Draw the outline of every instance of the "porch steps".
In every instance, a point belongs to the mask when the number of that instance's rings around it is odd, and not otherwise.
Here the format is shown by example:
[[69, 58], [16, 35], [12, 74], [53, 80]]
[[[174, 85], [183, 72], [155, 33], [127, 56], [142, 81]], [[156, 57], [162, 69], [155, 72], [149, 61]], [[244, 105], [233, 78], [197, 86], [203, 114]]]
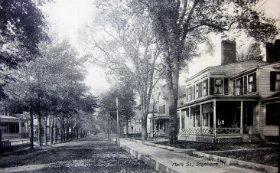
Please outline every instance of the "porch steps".
[[259, 135], [248, 135], [248, 139], [249, 141], [247, 142], [261, 142], [262, 140], [261, 136]]

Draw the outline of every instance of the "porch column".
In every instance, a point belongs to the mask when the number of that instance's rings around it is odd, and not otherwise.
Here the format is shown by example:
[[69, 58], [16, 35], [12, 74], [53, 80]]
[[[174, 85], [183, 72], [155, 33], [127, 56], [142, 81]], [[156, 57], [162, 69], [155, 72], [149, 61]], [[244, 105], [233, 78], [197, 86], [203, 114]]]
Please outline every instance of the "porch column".
[[187, 124], [187, 111], [188, 110], [184, 111], [184, 123], [183, 121], [184, 125], [185, 129], [186, 129], [188, 125]]
[[203, 122], [202, 117], [203, 119], [202, 112], [202, 105], [201, 104], [199, 105], [200, 109], [200, 133], [202, 136], [202, 130]]
[[179, 110], [179, 124], [180, 124], [179, 128], [180, 126], [179, 130], [179, 132], [181, 128], [182, 130], [182, 114], [181, 116], [182, 112], [183, 111]]
[[214, 139], [214, 143], [216, 140], [216, 100], [214, 100], [213, 103], [213, 129]]
[[[189, 107], [188, 112], [189, 110], [189, 114], [190, 122], [191, 120], [191, 107]], [[191, 126], [189, 127], [192, 127], [192, 122], [191, 122]]]
[[22, 128], [21, 130], [22, 126], [21, 128], [21, 122], [19, 122], [19, 134], [22, 133]]
[[200, 105], [200, 125], [202, 128], [203, 124], [203, 118], [202, 114], [203, 116], [202, 111], [202, 105], [200, 103], [199, 107]]
[[240, 134], [243, 135], [243, 108], [244, 110], [243, 106], [244, 108], [243, 104], [243, 100], [241, 100], [240, 111]]

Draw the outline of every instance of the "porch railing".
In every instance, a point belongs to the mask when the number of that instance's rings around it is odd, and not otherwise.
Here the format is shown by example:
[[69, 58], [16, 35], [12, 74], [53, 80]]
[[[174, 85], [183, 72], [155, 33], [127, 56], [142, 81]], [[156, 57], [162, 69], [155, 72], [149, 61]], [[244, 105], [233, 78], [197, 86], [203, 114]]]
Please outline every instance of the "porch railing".
[[[213, 128], [202, 128], [198, 127], [196, 128], [192, 128], [180, 129], [179, 134], [182, 135], [213, 135], [214, 133], [214, 132]], [[235, 135], [240, 134], [240, 128], [216, 128], [216, 134], [219, 135]]]
[[209, 135], [213, 134], [213, 129], [211, 128], [188, 128], [186, 129], [180, 129], [180, 134], [183, 135], [194, 135], [198, 134], [203, 135]]
[[240, 128], [217, 128], [216, 130], [216, 134], [219, 135], [233, 135], [240, 134]]

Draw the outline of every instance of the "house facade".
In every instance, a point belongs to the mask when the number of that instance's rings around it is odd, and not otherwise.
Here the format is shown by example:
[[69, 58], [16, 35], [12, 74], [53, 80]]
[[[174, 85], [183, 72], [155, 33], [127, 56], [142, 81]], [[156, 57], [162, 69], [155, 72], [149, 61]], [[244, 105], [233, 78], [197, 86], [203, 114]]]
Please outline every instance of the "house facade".
[[160, 87], [160, 89], [156, 92], [155, 97], [155, 99], [153, 104], [150, 104], [150, 108], [148, 117], [148, 121], [150, 126], [147, 126], [151, 129], [149, 135], [151, 137], [168, 137], [169, 131], [169, 114], [168, 110], [169, 106], [169, 99], [167, 87], [168, 86], [164, 85]]
[[0, 126], [2, 135], [2, 139], [5, 140], [17, 139], [24, 138], [28, 138], [29, 136], [29, 121], [27, 116], [23, 114], [16, 114], [15, 116], [1, 115], [0, 118], [1, 119]]
[[125, 125], [124, 128], [123, 128], [124, 130], [124, 134], [128, 134], [130, 136], [141, 136], [142, 126], [142, 115], [141, 110], [137, 109], [135, 111], [135, 115], [128, 120], [128, 129]]
[[235, 43], [230, 41], [222, 41], [222, 65], [213, 67], [208, 67], [187, 80], [185, 89], [185, 93], [179, 96], [178, 104], [179, 122], [179, 130], [178, 139], [183, 140], [205, 142], [230, 142], [251, 141], [265, 138], [271, 136], [279, 136], [279, 109], [280, 101], [279, 97], [280, 87], [280, 63], [276, 62], [272, 63], [253, 60], [241, 62], [235, 62]]

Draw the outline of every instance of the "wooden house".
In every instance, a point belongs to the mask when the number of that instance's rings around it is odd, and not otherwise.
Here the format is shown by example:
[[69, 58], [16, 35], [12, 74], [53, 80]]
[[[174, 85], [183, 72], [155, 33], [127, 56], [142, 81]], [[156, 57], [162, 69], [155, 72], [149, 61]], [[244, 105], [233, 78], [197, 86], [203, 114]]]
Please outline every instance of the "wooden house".
[[178, 136], [179, 140], [184, 140], [206, 142], [230, 142], [251, 141], [265, 138], [269, 136], [279, 136], [279, 107], [280, 99], [279, 95], [280, 89], [280, 62], [273, 63], [254, 60], [250, 60], [241, 62], [235, 62], [235, 43], [230, 41], [222, 41], [222, 65], [213, 67], [209, 67], [196, 74], [187, 81], [184, 94], [180, 96], [178, 101], [179, 123], [179, 132]]

